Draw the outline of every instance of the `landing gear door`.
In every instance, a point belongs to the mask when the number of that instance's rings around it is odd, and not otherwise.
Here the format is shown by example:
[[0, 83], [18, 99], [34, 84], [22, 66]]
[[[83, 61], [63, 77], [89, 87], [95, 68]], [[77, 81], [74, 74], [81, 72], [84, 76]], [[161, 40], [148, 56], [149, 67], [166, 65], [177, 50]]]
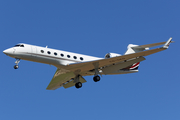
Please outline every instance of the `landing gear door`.
[[31, 48], [32, 56], [36, 56], [37, 50], [36, 46], [31, 46]]

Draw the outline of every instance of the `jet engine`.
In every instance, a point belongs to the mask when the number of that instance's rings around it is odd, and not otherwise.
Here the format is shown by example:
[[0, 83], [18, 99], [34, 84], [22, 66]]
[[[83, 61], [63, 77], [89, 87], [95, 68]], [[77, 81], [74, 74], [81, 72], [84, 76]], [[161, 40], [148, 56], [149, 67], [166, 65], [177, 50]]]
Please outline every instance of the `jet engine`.
[[105, 59], [114, 57], [121, 56], [121, 54], [113, 53], [108, 53], [105, 55]]

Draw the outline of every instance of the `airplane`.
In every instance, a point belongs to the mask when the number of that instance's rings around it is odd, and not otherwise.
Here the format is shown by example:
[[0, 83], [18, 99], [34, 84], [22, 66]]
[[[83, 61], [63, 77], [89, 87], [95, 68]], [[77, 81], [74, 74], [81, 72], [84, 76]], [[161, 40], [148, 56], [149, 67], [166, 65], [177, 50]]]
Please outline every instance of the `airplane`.
[[[83, 77], [83, 76], [87, 76], [94, 75], [93, 79], [95, 83], [96, 82], [100, 81], [100, 76], [105, 75], [125, 74], [138, 72], [138, 68], [141, 61], [145, 60], [144, 56], [147, 56], [167, 49], [172, 41], [172, 38], [168, 38], [170, 39], [166, 42], [154, 43], [155, 44], [139, 45], [129, 44], [127, 48], [127, 50], [124, 55], [119, 54], [115, 53], [107, 53], [104, 58], [95, 57], [91, 56], [74, 53], [60, 50], [52, 49], [47, 47], [43, 47], [27, 44], [21, 43], [3, 51], [3, 53], [11, 57], [16, 59], [14, 69], [18, 69], [19, 68], [18, 63], [19, 65], [20, 60], [25, 60], [42, 63], [49, 64], [55, 66], [57, 69], [51, 81], [47, 87], [46, 89], [49, 90], [54, 90], [60, 87], [68, 88], [74, 86], [77, 88], [81, 88], [83, 83], [87, 82], [86, 81]], [[150, 47], [160, 46], [158, 45], [163, 45], [162, 47], [149, 50]]]

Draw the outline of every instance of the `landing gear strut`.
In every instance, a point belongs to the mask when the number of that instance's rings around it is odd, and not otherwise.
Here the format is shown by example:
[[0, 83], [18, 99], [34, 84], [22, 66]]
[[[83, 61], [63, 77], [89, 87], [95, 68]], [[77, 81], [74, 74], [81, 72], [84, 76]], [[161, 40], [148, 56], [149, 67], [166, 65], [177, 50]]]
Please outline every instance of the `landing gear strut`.
[[20, 67], [18, 65], [20, 61], [20, 59], [16, 59], [15, 63], [16, 65], [15, 64], [14, 69], [18, 69]]
[[95, 73], [93, 78], [94, 82], [96, 82], [100, 81], [100, 76], [97, 74], [101, 74], [100, 73], [98, 69], [96, 64], [96, 66]]

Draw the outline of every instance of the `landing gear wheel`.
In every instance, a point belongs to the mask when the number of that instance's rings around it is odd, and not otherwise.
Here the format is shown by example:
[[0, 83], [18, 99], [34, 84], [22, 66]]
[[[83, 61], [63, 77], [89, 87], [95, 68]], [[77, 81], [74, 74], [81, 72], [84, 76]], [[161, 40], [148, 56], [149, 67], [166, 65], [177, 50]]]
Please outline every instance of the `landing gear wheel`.
[[81, 88], [82, 87], [82, 83], [81, 82], [77, 82], [75, 85], [76, 88]]
[[20, 67], [18, 65], [20, 61], [20, 59], [16, 58], [15, 64], [16, 64], [14, 67], [14, 69], [18, 69]]
[[15, 64], [14, 69], [18, 69], [19, 67], [20, 66], [16, 65]]
[[96, 75], [98, 76], [94, 76], [93, 78], [94, 82], [96, 82], [100, 81], [100, 76]]

